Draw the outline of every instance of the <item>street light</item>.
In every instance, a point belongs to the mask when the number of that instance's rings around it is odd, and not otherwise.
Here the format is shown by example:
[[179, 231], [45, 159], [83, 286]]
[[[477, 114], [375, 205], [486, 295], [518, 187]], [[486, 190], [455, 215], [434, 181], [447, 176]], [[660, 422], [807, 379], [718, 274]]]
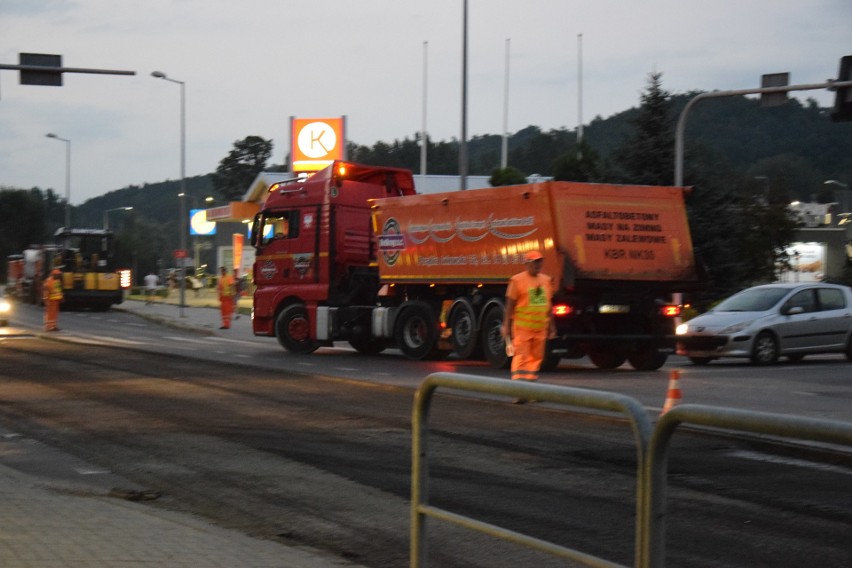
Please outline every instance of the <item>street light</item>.
[[109, 212], [122, 210], [127, 211], [134, 209], [132, 206], [124, 206], [126, 207], [121, 207], [108, 209], [104, 211], [103, 226], [104, 230], [109, 230], [109, 221], [108, 214]]
[[[848, 184], [839, 181], [837, 180], [831, 179], [823, 182], [825, 186], [826, 185], [833, 185], [842, 188], [843, 190], [848, 190], [849, 188]], [[841, 205], [843, 209], [843, 212], [848, 212], [849, 208], [847, 204], [848, 195], [846, 191], [842, 193]]]
[[46, 137], [58, 140], [66, 143], [66, 188], [65, 221], [65, 228], [71, 228], [70, 213], [70, 174], [71, 152], [71, 143], [70, 139], [60, 137], [54, 133], [47, 133]]
[[180, 112], [181, 128], [180, 161], [181, 193], [179, 193], [180, 201], [180, 208], [179, 212], [180, 216], [180, 233], [179, 246], [181, 253], [181, 264], [179, 272], [180, 276], [180, 288], [179, 307], [180, 317], [185, 317], [184, 310], [186, 282], [185, 281], [185, 274], [187, 219], [185, 198], [186, 194], [185, 165], [185, 133], [186, 129], [185, 110], [185, 82], [169, 78], [165, 73], [158, 71], [151, 72], [152, 77], [165, 80], [180, 85]]

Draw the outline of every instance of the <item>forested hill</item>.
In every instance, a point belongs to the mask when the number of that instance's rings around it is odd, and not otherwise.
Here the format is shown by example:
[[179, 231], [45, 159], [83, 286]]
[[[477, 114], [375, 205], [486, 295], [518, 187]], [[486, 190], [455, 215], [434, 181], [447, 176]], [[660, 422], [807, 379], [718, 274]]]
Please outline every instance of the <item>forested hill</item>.
[[[691, 156], [703, 155], [703, 162], [717, 163], [719, 168], [744, 176], [782, 176], [795, 180], [791, 188], [798, 198], [805, 199], [820, 191], [823, 180], [829, 179], [852, 180], [852, 123], [837, 123], [829, 121], [829, 109], [820, 108], [813, 103], [804, 105], [793, 99], [780, 108], [761, 108], [757, 99], [742, 97], [703, 100], [691, 109], [686, 125], [687, 171]], [[528, 126], [509, 137], [509, 165], [526, 174], [552, 175], [554, 160], [574, 149], [577, 131], [565, 129], [543, 130], [537, 126]], [[123, 188], [90, 200], [78, 208], [85, 219], [90, 208], [93, 222], [105, 208], [130, 205], [138, 209], [138, 214], [157, 219], [161, 214], [170, 219], [176, 204], [164, 197], [179, 193], [179, 180]], [[602, 182], [613, 176], [618, 169], [616, 151], [624, 142], [639, 108], [632, 108], [607, 118], [596, 117], [584, 129], [584, 141], [600, 156]], [[349, 159], [372, 164], [409, 168], [418, 174], [420, 167], [420, 148], [415, 134], [392, 142], [378, 142], [371, 146], [349, 144]], [[500, 162], [501, 137], [497, 135], [476, 135], [468, 141], [471, 175], [490, 175]], [[458, 175], [458, 139], [447, 141], [429, 141], [427, 172], [431, 174]], [[214, 194], [211, 175], [189, 178], [189, 193], [202, 203], [205, 196]], [[680, 112], [693, 95], [672, 96], [672, 132]], [[266, 169], [280, 171], [281, 165]]]
[[[687, 116], [685, 140], [687, 157], [700, 155], [720, 168], [744, 176], [767, 176], [780, 175], [797, 180], [794, 191], [806, 199], [827, 179], [852, 179], [852, 123], [836, 123], [829, 120], [830, 109], [819, 108], [812, 100], [804, 105], [793, 99], [782, 107], [762, 108], [757, 98], [736, 97], [707, 99], [696, 104]], [[577, 131], [564, 129], [543, 130], [536, 126], [529, 126], [510, 136], [508, 164], [526, 174], [551, 175], [554, 161], [574, 148]], [[632, 108], [607, 118], [597, 117], [584, 127], [584, 141], [600, 156], [602, 181], [614, 181], [618, 169], [616, 151], [625, 141], [639, 110]], [[390, 143], [380, 142], [371, 147], [352, 145], [350, 155], [356, 161], [409, 168], [419, 173], [420, 151], [417, 139], [413, 136]], [[479, 135], [469, 140], [470, 174], [490, 175], [500, 162], [501, 137], [497, 135]], [[427, 172], [432, 174], [457, 174], [458, 142], [454, 141], [429, 142]], [[672, 96], [672, 145], [674, 141], [674, 128], [681, 111], [694, 94]]]

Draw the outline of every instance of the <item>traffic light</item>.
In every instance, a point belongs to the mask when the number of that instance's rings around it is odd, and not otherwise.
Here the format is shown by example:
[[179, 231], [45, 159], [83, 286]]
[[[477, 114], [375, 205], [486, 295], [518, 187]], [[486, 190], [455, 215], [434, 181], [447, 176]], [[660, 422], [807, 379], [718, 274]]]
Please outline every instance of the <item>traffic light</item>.
[[[840, 87], [836, 88], [836, 95], [834, 108], [831, 114], [832, 121], [852, 121], [852, 87]], [[837, 81], [852, 81], [852, 55], [848, 55], [841, 58]]]

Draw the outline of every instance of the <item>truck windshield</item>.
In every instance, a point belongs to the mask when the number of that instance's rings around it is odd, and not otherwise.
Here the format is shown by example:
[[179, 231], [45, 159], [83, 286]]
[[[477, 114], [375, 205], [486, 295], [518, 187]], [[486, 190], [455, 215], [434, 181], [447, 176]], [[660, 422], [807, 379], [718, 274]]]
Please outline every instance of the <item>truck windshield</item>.
[[299, 221], [298, 211], [294, 210], [282, 211], [268, 213], [264, 215], [260, 231], [261, 237], [260, 241], [261, 245], [265, 245], [274, 240], [281, 239], [290, 239], [297, 238], [299, 234]]

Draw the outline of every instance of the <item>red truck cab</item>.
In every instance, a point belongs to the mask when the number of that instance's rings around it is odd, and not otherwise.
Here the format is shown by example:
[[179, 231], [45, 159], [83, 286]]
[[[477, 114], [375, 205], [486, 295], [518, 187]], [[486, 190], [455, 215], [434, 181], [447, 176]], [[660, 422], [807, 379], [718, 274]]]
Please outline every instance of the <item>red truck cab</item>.
[[251, 243], [256, 248], [253, 329], [256, 336], [276, 336], [284, 347], [294, 352], [311, 352], [318, 346], [315, 322], [318, 306], [342, 306], [373, 303], [378, 286], [374, 235], [371, 225], [371, 199], [415, 194], [414, 183], [410, 170], [395, 168], [366, 166], [336, 160], [328, 167], [308, 177], [274, 184], [269, 189], [265, 204], [253, 221]]

